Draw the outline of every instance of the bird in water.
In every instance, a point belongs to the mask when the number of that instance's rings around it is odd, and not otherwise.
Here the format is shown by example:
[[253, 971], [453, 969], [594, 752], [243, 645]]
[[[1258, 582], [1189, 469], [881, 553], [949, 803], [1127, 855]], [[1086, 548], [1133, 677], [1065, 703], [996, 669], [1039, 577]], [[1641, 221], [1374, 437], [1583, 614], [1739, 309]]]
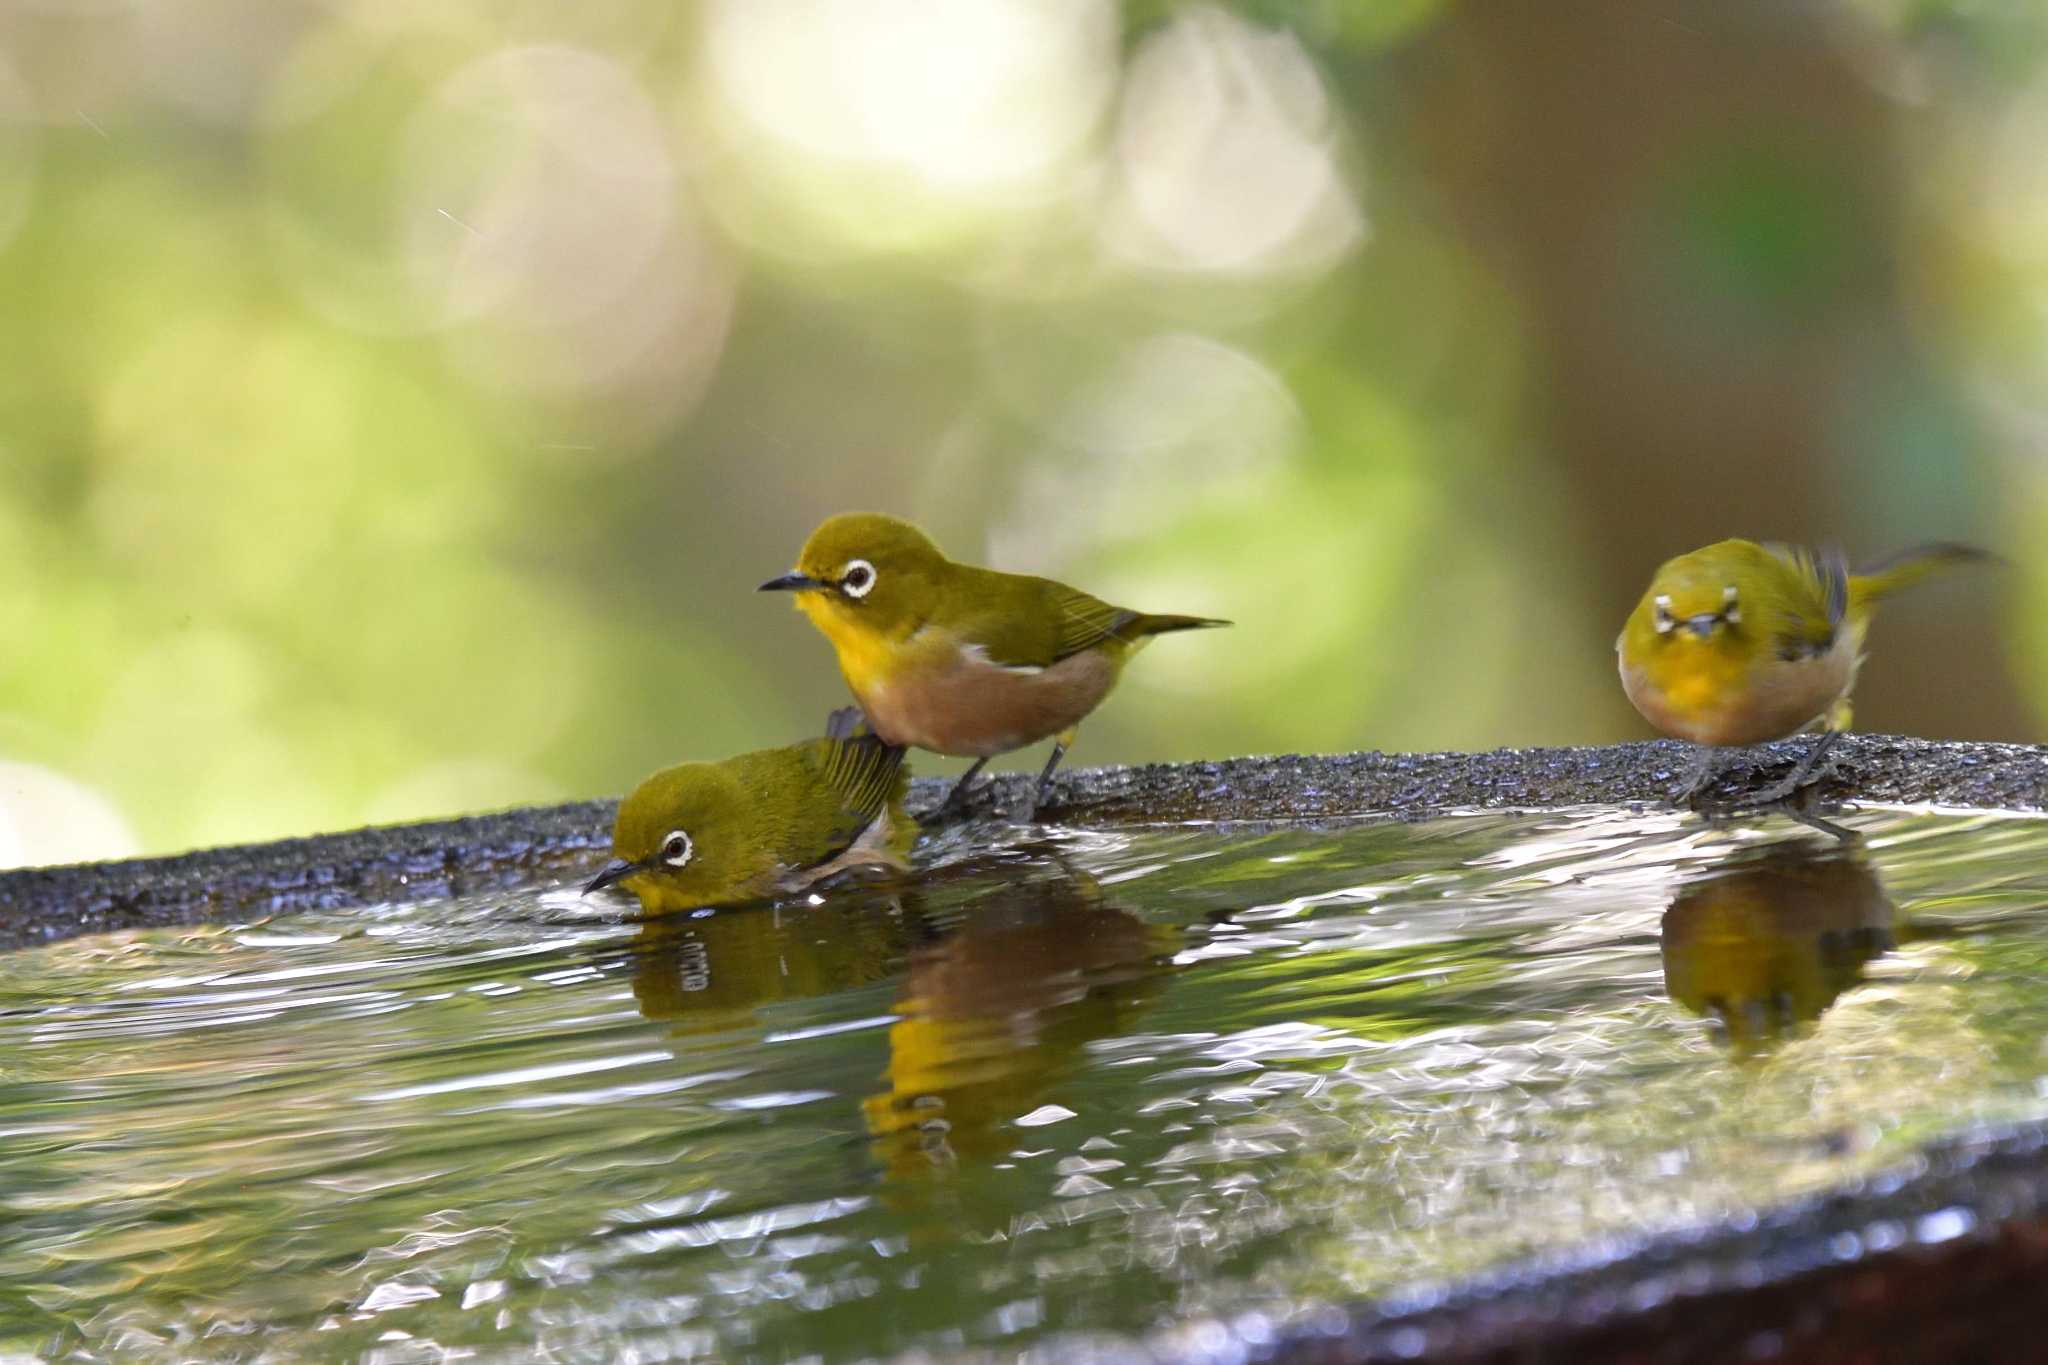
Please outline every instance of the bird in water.
[[1663, 563], [1615, 642], [1621, 681], [1632, 704], [1659, 732], [1702, 746], [1700, 760], [1673, 800], [1690, 799], [1710, 782], [1726, 749], [1771, 741], [1817, 726], [1823, 731], [1786, 778], [1752, 797], [1757, 805], [1779, 801], [1813, 780], [1815, 768], [1851, 720], [1851, 697], [1875, 603], [1942, 570], [1990, 558], [1984, 551], [1948, 542], [1915, 547], [1858, 572], [1849, 571], [1840, 553], [1730, 538]]
[[649, 915], [796, 892], [840, 871], [862, 865], [904, 868], [916, 826], [902, 807], [908, 781], [903, 748], [887, 743], [868, 730], [855, 707], [833, 712], [824, 737], [713, 762], [689, 762], [660, 771], [642, 782], [618, 807], [612, 841], [613, 860], [585, 887], [586, 894], [616, 884], [635, 894]]
[[759, 585], [763, 591], [786, 591], [834, 647], [842, 673], [876, 734], [888, 742], [976, 760], [953, 788], [939, 815], [959, 811], [971, 783], [989, 758], [1052, 738], [1055, 744], [1038, 780], [1033, 812], [1049, 798], [1053, 773], [1075, 738], [1077, 727], [1107, 696], [1131, 655], [1159, 634], [1230, 624], [1202, 616], [1149, 614], [1117, 607], [1050, 579], [993, 570], [950, 560], [919, 528], [891, 516], [855, 512], [831, 517], [811, 533], [792, 572]]

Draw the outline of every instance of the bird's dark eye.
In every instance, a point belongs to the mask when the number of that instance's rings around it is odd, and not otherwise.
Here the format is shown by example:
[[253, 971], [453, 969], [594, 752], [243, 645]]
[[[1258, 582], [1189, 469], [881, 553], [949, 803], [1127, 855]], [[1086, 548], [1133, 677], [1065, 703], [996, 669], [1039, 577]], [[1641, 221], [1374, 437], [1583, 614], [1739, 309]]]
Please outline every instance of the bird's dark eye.
[[693, 854], [693, 847], [691, 839], [685, 831], [675, 830], [668, 834], [661, 845], [660, 854], [662, 861], [670, 867], [681, 868], [689, 862]]
[[1676, 624], [1670, 608], [1670, 598], [1665, 595], [1659, 595], [1653, 600], [1654, 626], [1658, 634], [1667, 634], [1673, 630]]
[[865, 560], [855, 559], [847, 564], [841, 574], [838, 585], [845, 594], [856, 599], [866, 596], [876, 582], [876, 572], [873, 566]]

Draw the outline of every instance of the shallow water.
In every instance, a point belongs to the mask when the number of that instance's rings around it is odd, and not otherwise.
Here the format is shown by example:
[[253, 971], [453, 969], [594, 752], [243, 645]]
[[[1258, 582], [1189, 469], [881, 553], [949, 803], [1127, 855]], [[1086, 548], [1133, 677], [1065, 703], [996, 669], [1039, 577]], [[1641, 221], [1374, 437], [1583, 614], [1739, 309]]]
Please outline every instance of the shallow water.
[[0, 958], [0, 1351], [226, 1357], [527, 1358], [837, 1359], [1038, 1345], [1051, 1358], [1134, 1343], [1192, 1315], [1281, 1324], [1326, 1303], [1783, 1198], [1897, 1162], [1913, 1145], [1973, 1120], [2044, 1114], [2048, 1057], [2048, 821], [1865, 811], [1861, 852], [1779, 823], [1719, 832], [1653, 815], [1583, 812], [1330, 829], [1055, 831], [1020, 849], [932, 849], [942, 865], [909, 888], [848, 887], [811, 902], [634, 925], [566, 893], [407, 906], [86, 940]]

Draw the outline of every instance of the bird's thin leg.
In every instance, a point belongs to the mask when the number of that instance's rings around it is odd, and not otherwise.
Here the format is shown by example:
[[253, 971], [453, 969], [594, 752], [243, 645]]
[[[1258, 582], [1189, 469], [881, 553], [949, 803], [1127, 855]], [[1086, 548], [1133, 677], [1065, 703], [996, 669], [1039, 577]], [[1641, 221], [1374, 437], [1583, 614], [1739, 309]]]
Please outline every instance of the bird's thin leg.
[[1697, 746], [1699, 751], [1692, 768], [1684, 782], [1671, 793], [1671, 799], [1673, 805], [1684, 805], [1692, 801], [1708, 787], [1722, 766], [1723, 750], [1714, 746], [1702, 744]]
[[1035, 821], [1038, 809], [1046, 804], [1051, 794], [1051, 786], [1054, 772], [1067, 750], [1068, 742], [1064, 737], [1056, 741], [1051, 753], [1039, 777], [1031, 810], [1028, 819]]
[[968, 788], [989, 760], [988, 756], [983, 756], [975, 761], [957, 781], [934, 814], [934, 819], [942, 819], [964, 812]]
[[1751, 800], [1756, 805], [1767, 805], [1782, 801], [1804, 786], [1823, 780], [1833, 765], [1819, 766], [1821, 761], [1844, 732], [1830, 729], [1826, 731], [1813, 743], [1786, 777], [1757, 793]]
[[1845, 844], [1860, 842], [1861, 836], [1855, 831], [1825, 819], [1818, 815], [1788, 803], [1781, 808], [1783, 814], [1807, 826], [1832, 837]]

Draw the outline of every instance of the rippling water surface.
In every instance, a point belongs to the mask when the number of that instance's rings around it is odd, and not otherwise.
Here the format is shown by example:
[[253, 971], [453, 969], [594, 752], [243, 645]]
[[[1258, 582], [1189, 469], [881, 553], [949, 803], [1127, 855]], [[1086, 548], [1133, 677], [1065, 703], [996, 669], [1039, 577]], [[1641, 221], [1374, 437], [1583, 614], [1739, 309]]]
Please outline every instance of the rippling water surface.
[[1330, 829], [1050, 831], [1000, 853], [955, 846], [917, 883], [641, 925], [563, 891], [92, 939], [0, 959], [0, 1349], [46, 1353], [437, 1359], [455, 1347], [479, 1357], [829, 1359], [1039, 1346], [1050, 1358], [1130, 1342], [1194, 1315], [1283, 1322], [1326, 1303], [1628, 1231], [1734, 1210], [1851, 1178], [1965, 1121], [2042, 1113], [2048, 1016], [2048, 821], [1865, 812], [1860, 852], [1785, 825], [1714, 831], [1653, 816], [1595, 812]]

